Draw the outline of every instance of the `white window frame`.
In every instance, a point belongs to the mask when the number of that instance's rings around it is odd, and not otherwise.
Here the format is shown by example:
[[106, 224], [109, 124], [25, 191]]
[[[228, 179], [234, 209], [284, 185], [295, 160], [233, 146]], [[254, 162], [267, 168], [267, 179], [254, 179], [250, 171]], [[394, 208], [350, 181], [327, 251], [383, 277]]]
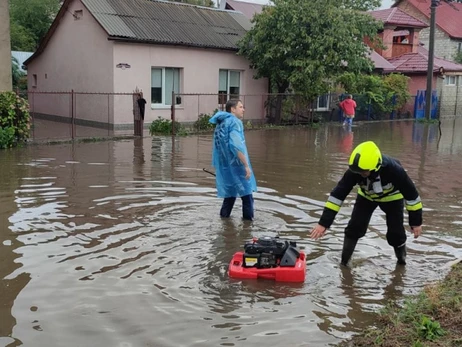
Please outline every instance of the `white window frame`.
[[[316, 104], [315, 111], [328, 111], [329, 109], [331, 98], [331, 93], [327, 93], [321, 96], [318, 96], [317, 101], [316, 99]], [[320, 98], [324, 96], [325, 95], [327, 95], [327, 103], [326, 107], [319, 107]]]
[[[445, 85], [448, 86], [456, 86], [457, 84], [457, 80], [458, 76], [454, 75], [446, 75], [446, 81]], [[453, 83], [452, 84], [451, 79], [453, 79]]]
[[220, 94], [220, 72], [222, 71], [226, 71], [227, 73], [227, 79], [226, 94], [227, 92], [226, 100], [230, 100], [229, 99], [231, 95], [230, 90], [230, 80], [231, 72], [234, 72], [239, 73], [239, 87], [238, 85], [239, 91], [238, 96], [242, 95], [242, 81], [243, 71], [239, 70], [231, 69], [219, 69], [218, 80], [218, 86], [217, 91], [218, 89], [219, 98], [220, 100], [221, 95], [225, 95], [224, 94]]
[[[178, 71], [178, 77], [179, 81], [178, 86], [178, 93], [181, 94], [182, 76], [182, 72], [183, 68], [177, 67], [168, 67], [152, 66], [151, 69], [151, 77], [150, 84], [152, 89], [152, 70], [162, 70], [162, 76], [161, 74], [162, 82], [162, 86], [161, 84], [162, 92], [162, 102], [160, 103], [154, 103], [152, 100], [152, 93], [151, 96], [151, 108], [170, 108], [171, 106], [172, 105], [165, 104], [167, 92], [166, 87], [166, 69], [177, 69]], [[180, 106], [177, 104], [175, 104], [175, 108], [176, 107]], [[171, 103], [174, 103], [173, 99]], [[171, 93], [171, 91], [168, 92]]]

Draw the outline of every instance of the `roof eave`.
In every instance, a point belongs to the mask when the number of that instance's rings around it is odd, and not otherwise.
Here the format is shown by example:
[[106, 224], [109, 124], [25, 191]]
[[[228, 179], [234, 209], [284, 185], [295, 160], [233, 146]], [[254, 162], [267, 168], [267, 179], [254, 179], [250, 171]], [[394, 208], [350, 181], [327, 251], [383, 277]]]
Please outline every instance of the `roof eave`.
[[175, 46], [190, 47], [206, 49], [215, 49], [229, 51], [234, 51], [238, 53], [239, 49], [234, 47], [221, 47], [210, 45], [202, 45], [191, 43], [166, 42], [142, 39], [137, 39], [124, 37], [112, 36], [108, 36], [108, 40], [120, 42], [145, 44], [158, 45]]

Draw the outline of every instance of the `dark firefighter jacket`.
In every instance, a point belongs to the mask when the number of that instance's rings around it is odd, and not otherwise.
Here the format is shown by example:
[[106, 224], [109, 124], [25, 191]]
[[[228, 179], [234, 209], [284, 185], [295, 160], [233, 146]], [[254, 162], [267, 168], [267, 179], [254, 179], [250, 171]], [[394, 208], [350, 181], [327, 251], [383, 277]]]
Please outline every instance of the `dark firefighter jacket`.
[[369, 200], [379, 203], [384, 203], [404, 199], [404, 203], [409, 215], [409, 222], [410, 226], [420, 226], [422, 223], [422, 204], [417, 190], [414, 184], [398, 160], [382, 155], [382, 165], [377, 173], [372, 173], [369, 177], [365, 178], [360, 175], [347, 170], [337, 185], [331, 192], [329, 197], [325, 205], [319, 224], [327, 228], [331, 226], [344, 201], [355, 185], [359, 185], [358, 194]]

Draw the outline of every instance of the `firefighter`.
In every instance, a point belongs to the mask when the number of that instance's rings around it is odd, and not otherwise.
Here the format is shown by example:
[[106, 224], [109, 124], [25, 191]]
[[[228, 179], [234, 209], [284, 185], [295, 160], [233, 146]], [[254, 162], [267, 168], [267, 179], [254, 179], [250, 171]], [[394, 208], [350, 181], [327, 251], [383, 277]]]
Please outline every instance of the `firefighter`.
[[316, 240], [323, 236], [332, 224], [344, 201], [355, 185], [359, 184], [359, 188], [350, 221], [345, 229], [345, 233], [341, 261], [342, 265], [347, 266], [356, 246], [358, 240], [365, 235], [373, 212], [378, 206], [386, 215], [387, 232], [386, 236], [388, 244], [394, 248], [398, 264], [406, 265], [406, 234], [404, 226], [404, 215], [403, 210], [405, 205], [408, 212], [411, 231], [416, 239], [422, 232], [422, 204], [416, 187], [398, 160], [382, 154], [380, 150], [374, 142], [368, 141], [360, 144], [354, 149], [349, 158], [349, 168], [335, 187], [331, 192], [318, 223], [311, 232], [311, 238]]

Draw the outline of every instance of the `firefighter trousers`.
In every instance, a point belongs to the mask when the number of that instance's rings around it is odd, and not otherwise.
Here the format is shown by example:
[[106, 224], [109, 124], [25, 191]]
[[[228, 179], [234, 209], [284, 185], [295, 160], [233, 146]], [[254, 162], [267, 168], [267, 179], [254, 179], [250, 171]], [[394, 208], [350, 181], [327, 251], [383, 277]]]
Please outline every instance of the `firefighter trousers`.
[[372, 215], [375, 209], [378, 207], [386, 214], [386, 220], [387, 230], [386, 237], [389, 245], [395, 247], [403, 245], [406, 241], [407, 238], [404, 226], [404, 203], [403, 199], [387, 202], [377, 202], [369, 200], [360, 195], [358, 195], [356, 199], [350, 221], [345, 229], [345, 237], [353, 239], [359, 239], [365, 235]]

